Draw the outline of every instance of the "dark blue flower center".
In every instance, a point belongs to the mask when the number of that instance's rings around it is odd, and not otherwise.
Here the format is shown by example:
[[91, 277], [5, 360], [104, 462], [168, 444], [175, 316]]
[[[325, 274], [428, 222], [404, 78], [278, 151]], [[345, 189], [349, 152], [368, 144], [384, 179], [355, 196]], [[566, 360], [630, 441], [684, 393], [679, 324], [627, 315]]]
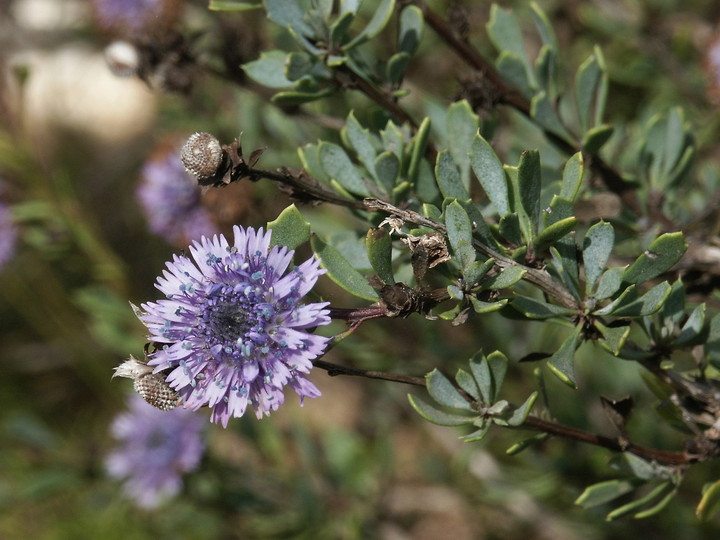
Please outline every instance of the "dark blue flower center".
[[253, 322], [249, 312], [238, 302], [221, 302], [209, 307], [208, 320], [208, 325], [210, 330], [216, 339], [221, 342], [233, 342], [245, 335], [251, 329]]

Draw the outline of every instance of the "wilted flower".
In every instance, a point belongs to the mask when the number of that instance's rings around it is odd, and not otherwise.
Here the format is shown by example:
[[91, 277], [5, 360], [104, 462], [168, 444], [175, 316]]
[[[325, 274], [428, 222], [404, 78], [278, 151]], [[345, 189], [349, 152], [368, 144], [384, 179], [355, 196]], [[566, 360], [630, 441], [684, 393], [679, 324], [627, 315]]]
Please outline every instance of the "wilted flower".
[[201, 191], [196, 179], [192, 178], [184, 169], [178, 154], [173, 151], [158, 159], [154, 159], [145, 164], [141, 174], [142, 180], [137, 189], [137, 197], [147, 218], [151, 231], [175, 245], [185, 245], [195, 239], [217, 233], [218, 229], [212, 220], [209, 213], [201, 203]]
[[167, 412], [154, 408], [136, 395], [132, 395], [129, 404], [129, 410], [119, 415], [112, 423], [111, 432], [120, 445], [106, 457], [106, 469], [112, 477], [124, 480], [124, 492], [141, 507], [152, 508], [178, 493], [182, 486], [182, 474], [195, 470], [200, 462], [205, 446], [202, 435], [205, 421], [202, 416], [186, 409], [178, 408]]
[[194, 262], [186, 256], [175, 256], [155, 285], [168, 299], [143, 304], [137, 314], [150, 331], [150, 340], [164, 346], [150, 355], [148, 365], [156, 367], [156, 371], [172, 368], [166, 381], [178, 392], [185, 407], [197, 409], [206, 404], [212, 408], [211, 421], [227, 426], [230, 416], [241, 417], [250, 403], [259, 419], [284, 402], [283, 389], [287, 384], [302, 398], [319, 396], [320, 392], [306, 377], [312, 366], [312, 360], [323, 353], [330, 338], [313, 335], [305, 330], [330, 323], [327, 302], [301, 305], [299, 300], [309, 292], [323, 271], [319, 267], [319, 260], [313, 258], [285, 273], [294, 252], [282, 247], [269, 248], [271, 233], [235, 226], [232, 246], [222, 235], [209, 239], [204, 237], [189, 248]]
[[0, 200], [0, 269], [11, 259], [14, 254], [17, 238], [17, 229], [9, 207]]

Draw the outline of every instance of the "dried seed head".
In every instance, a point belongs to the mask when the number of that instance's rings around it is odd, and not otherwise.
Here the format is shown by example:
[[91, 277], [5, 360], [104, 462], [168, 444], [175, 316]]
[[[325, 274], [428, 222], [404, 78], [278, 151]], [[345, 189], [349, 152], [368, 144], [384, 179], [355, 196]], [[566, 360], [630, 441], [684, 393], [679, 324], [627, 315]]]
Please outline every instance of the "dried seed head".
[[196, 132], [190, 136], [182, 148], [181, 153], [181, 160], [187, 172], [200, 180], [206, 179], [215, 176], [218, 172], [223, 162], [223, 150], [218, 140], [212, 134], [204, 132]]
[[165, 380], [166, 376], [161, 373], [152, 373], [153, 368], [135, 358], [131, 355], [129, 359], [116, 368], [113, 377], [118, 376], [132, 379], [134, 384], [134, 390], [149, 404], [163, 411], [168, 411], [176, 408], [179, 404], [179, 396], [169, 385]]
[[152, 374], [152, 373], [140, 377], [134, 380], [134, 388], [138, 395], [155, 408], [165, 411], [171, 410], [175, 408], [179, 405], [179, 395], [169, 385], [166, 381], [166, 376], [161, 373]]

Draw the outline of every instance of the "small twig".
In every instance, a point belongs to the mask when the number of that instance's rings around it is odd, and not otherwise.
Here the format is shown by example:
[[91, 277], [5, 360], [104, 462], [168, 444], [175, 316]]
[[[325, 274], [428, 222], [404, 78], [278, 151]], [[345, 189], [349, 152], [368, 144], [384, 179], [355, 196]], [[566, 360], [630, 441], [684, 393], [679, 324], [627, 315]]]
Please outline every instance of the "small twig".
[[532, 415], [527, 418], [525, 423], [518, 427], [523, 428], [528, 428], [544, 432], [553, 435], [605, 448], [617, 452], [628, 452], [648, 460], [667, 465], [687, 465], [698, 460], [683, 452], [676, 452], [660, 450], [631, 443], [622, 443], [618, 440], [561, 424], [545, 420]]
[[[645, 459], [666, 465], [687, 465], [697, 460], [683, 452], [666, 451], [647, 447], [631, 443], [622, 443], [616, 439], [592, 433], [587, 431], [546, 420], [530, 415], [522, 425], [517, 427], [540, 431], [552, 435], [601, 447], [617, 452], [629, 452]], [[328, 372], [329, 376], [338, 376], [342, 375], [362, 377], [410, 385], [425, 388], [426, 384], [425, 378], [407, 375], [387, 373], [343, 366], [320, 360], [314, 360], [313, 365]]]

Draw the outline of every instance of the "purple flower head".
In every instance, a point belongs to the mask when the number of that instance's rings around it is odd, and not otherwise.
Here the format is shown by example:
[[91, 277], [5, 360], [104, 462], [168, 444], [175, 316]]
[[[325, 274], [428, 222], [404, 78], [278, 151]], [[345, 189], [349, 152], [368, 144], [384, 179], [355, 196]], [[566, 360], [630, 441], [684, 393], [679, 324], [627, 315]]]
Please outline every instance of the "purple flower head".
[[[16, 243], [18, 234], [16, 226], [9, 207], [0, 200], [0, 269], [11, 259], [15, 252]], [[0, 189], [1, 192], [1, 184]]]
[[206, 424], [203, 417], [187, 409], [179, 408], [169, 411], [162, 411], [151, 406], [136, 395], [131, 395], [128, 411], [115, 418], [110, 429], [120, 445], [106, 457], [106, 469], [113, 478], [124, 479], [124, 492], [140, 506], [146, 508], [156, 507], [164, 500], [177, 494], [182, 486], [182, 474], [196, 469], [204, 451], [203, 429]]
[[155, 366], [155, 372], [171, 369], [166, 381], [179, 393], [184, 406], [195, 410], [204, 405], [212, 407], [211, 421], [226, 426], [231, 416], [241, 417], [250, 403], [259, 419], [284, 403], [283, 389], [287, 384], [301, 397], [317, 397], [321, 393], [306, 377], [312, 366], [312, 360], [323, 353], [329, 339], [305, 331], [330, 322], [327, 302], [300, 305], [300, 299], [311, 290], [319, 276], [326, 272], [319, 268], [319, 259], [312, 258], [286, 272], [294, 253], [285, 247], [270, 247], [271, 232], [235, 226], [232, 246], [222, 235], [209, 239], [204, 237], [189, 248], [192, 257], [174, 256], [155, 286], [166, 295], [166, 299], [143, 304], [139, 316], [150, 332], [149, 339], [164, 346], [150, 356], [148, 365]]
[[192, 240], [219, 232], [207, 210], [201, 203], [201, 189], [196, 180], [185, 171], [177, 153], [172, 152], [159, 159], [152, 160], [145, 164], [142, 171], [142, 181], [137, 188], [136, 195], [147, 218], [151, 231], [175, 245], [186, 245]]
[[139, 33], [145, 30], [150, 30], [154, 26], [167, 24], [174, 20], [178, 2], [177, 0], [92, 0], [93, 7], [98, 21], [101, 26], [110, 29], [117, 29], [129, 33]]

